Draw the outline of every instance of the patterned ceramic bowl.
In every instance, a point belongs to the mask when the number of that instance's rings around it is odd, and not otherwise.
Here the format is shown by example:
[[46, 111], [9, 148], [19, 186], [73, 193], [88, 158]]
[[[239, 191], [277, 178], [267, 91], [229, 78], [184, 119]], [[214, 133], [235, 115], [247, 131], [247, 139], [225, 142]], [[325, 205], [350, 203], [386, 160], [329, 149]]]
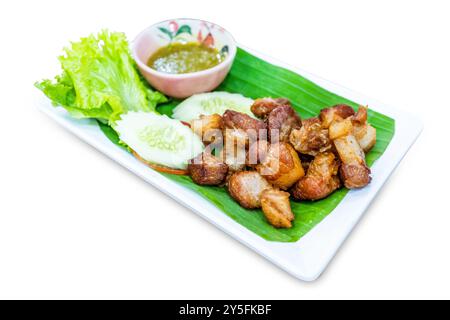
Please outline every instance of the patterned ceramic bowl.
[[[185, 98], [197, 93], [212, 91], [222, 82], [228, 73], [231, 67], [236, 54], [236, 44], [231, 34], [221, 27], [215, 24], [205, 21], [193, 19], [176, 19], [161, 22], [149, 27], [140, 33], [133, 42], [132, 51], [137, 64], [142, 74], [153, 87], [167, 95], [176, 98]], [[162, 47], [175, 42], [198, 42], [208, 46], [216, 48], [224, 57], [223, 61], [212, 68], [201, 71], [183, 74], [172, 74], [160, 72], [150, 68], [147, 64], [149, 59], [155, 51]]]

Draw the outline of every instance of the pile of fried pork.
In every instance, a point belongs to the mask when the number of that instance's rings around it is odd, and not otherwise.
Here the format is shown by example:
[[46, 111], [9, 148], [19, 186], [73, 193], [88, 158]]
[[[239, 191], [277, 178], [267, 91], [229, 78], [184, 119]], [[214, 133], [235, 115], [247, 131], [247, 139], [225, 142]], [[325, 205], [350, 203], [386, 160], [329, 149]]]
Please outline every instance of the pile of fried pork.
[[201, 185], [226, 186], [231, 196], [243, 207], [249, 209], [261, 208], [268, 222], [276, 228], [290, 228], [295, 217], [291, 209], [289, 198], [301, 201], [313, 201], [325, 198], [343, 186], [349, 189], [364, 187], [371, 182], [370, 171], [365, 162], [365, 154], [376, 144], [376, 131], [367, 121], [367, 107], [359, 107], [356, 113], [352, 107], [342, 104], [323, 109], [317, 117], [302, 120], [292, 107], [289, 100], [282, 98], [263, 98], [256, 100], [250, 109], [257, 118], [228, 109], [223, 115], [203, 115], [190, 123], [191, 129], [201, 137], [206, 146], [205, 152], [190, 161], [188, 168], [189, 173], [194, 182]]

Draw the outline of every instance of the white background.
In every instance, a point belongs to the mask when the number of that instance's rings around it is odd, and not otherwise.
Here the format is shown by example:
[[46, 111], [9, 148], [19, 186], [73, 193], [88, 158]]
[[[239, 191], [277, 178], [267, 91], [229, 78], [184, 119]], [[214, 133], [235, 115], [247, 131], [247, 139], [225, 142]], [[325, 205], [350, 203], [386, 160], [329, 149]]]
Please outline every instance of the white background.
[[[373, 298], [450, 298], [450, 226], [449, 193], [450, 45], [450, 9], [447, 1], [195, 1], [41, 1], [2, 3], [0, 10], [0, 282], [0, 298], [238, 298], [258, 299]], [[425, 130], [373, 203], [364, 217], [321, 278], [312, 284], [298, 281], [190, 212], [58, 126], [34, 107], [39, 95], [32, 82], [60, 72], [56, 57], [67, 42], [104, 28], [126, 32], [131, 39], [143, 28], [158, 21], [175, 17], [192, 17], [213, 21], [227, 28], [240, 43], [382, 101], [417, 114], [425, 122]]]

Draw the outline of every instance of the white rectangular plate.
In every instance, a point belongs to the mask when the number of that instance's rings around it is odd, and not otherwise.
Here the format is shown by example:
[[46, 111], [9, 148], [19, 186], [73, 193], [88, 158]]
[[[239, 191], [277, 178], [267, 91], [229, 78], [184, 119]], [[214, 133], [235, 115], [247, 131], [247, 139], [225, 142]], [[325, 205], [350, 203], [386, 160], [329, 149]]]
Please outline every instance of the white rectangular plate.
[[330, 91], [363, 105], [369, 105], [370, 108], [393, 118], [396, 122], [395, 134], [385, 153], [379, 158], [371, 168], [373, 179], [369, 186], [361, 190], [351, 190], [333, 212], [296, 243], [281, 243], [267, 241], [250, 231], [233, 220], [204, 198], [168, 179], [139, 162], [131, 155], [108, 140], [100, 130], [95, 121], [72, 119], [63, 108], [54, 108], [48, 100], [39, 103], [39, 108], [61, 125], [85, 141], [174, 199], [195, 212], [230, 235], [254, 250], [278, 266], [299, 279], [306, 281], [313, 281], [319, 277], [376, 195], [396, 167], [419, 135], [422, 129], [421, 121], [407, 113], [368, 98], [299, 69], [292, 67], [249, 49], [243, 48], [252, 54], [271, 63], [291, 70], [309, 79]]

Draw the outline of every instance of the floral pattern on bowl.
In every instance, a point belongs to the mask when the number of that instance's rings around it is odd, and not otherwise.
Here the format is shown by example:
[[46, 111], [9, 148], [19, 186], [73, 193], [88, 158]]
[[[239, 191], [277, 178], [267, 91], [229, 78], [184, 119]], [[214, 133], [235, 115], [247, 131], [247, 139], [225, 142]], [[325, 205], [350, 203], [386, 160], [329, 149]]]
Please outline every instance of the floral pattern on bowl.
[[[157, 27], [161, 32], [160, 37], [168, 39], [170, 43], [173, 42], [179, 42], [183, 43], [192, 42], [197, 42], [209, 47], [216, 47], [215, 45], [216, 41], [214, 36], [212, 30], [216, 29], [217, 25], [210, 23], [206, 22], [202, 22], [195, 35], [192, 31], [193, 28], [188, 24], [184, 24], [180, 26], [176, 20], [173, 20], [168, 23], [167, 27]], [[229, 49], [228, 45], [223, 45], [219, 51], [223, 57], [229, 53]], [[219, 32], [225, 32], [224, 28], [218, 27]]]
[[[142, 74], [151, 85], [158, 90], [169, 96], [177, 98], [185, 98], [197, 93], [208, 92], [214, 90], [224, 80], [230, 69], [237, 50], [235, 42], [232, 36], [223, 28], [213, 23], [194, 19], [175, 19], [161, 22], [147, 28], [138, 35], [133, 43], [132, 51], [138, 67]], [[187, 43], [190, 42], [198, 42], [210, 47], [216, 48], [223, 56], [223, 61], [214, 67], [206, 70], [184, 74], [170, 74], [159, 72], [151, 68], [147, 64], [148, 60], [156, 50], [173, 42]]]

